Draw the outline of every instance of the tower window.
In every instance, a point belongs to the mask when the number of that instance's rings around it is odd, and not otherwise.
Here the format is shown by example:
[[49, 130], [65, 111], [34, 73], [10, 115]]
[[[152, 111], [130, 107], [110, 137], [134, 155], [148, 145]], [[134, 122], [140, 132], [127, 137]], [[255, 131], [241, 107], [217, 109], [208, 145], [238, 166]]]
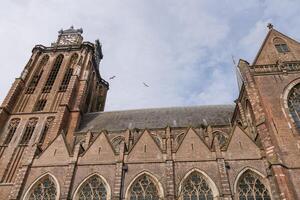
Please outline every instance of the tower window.
[[45, 99], [42, 99], [38, 100], [38, 101], [35, 107], [34, 111], [42, 111], [44, 108], [46, 104], [47, 100]]
[[48, 119], [47, 117], [46, 123], [42, 132], [41, 136], [39, 140], [39, 144], [42, 145], [45, 139], [48, 132], [51, 127], [54, 120], [54, 117], [49, 117]]
[[276, 44], [275, 46], [278, 52], [281, 53], [289, 52], [289, 50], [287, 44]]
[[20, 121], [20, 119], [12, 119], [10, 122], [8, 129], [8, 133], [3, 143], [4, 145], [8, 145], [13, 137], [14, 133], [15, 133]]
[[45, 56], [44, 56], [40, 62], [40, 63], [37, 70], [34, 75], [30, 83], [29, 84], [27, 89], [25, 93], [28, 94], [32, 94], [34, 91], [41, 77], [43, 72], [43, 68], [47, 63], [49, 59], [49, 56], [47, 55]]
[[63, 92], [66, 91], [67, 88], [73, 72], [73, 69], [72, 68], [68, 68], [64, 76], [63, 80], [59, 89], [59, 91]]
[[21, 145], [27, 145], [30, 140], [35, 129], [37, 123], [37, 119], [36, 118], [32, 118], [32, 120], [31, 118], [26, 126], [25, 131], [20, 142]]
[[60, 86], [59, 91], [63, 92], [66, 91], [67, 88], [70, 80], [73, 73], [74, 65], [76, 64], [78, 56], [77, 54], [73, 54], [71, 58], [69, 63], [68, 68], [65, 73], [63, 80]]
[[63, 60], [63, 55], [59, 55], [56, 59], [54, 63], [53, 67], [50, 73], [46, 83], [44, 87], [42, 92], [44, 93], [48, 93], [50, 92], [55, 81], [57, 75], [59, 71], [61, 64]]

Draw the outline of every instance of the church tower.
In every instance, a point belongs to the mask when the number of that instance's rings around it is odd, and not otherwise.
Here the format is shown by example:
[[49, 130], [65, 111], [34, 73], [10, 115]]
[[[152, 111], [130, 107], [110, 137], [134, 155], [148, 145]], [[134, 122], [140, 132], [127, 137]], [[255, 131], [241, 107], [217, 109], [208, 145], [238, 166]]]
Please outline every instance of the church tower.
[[300, 43], [274, 29], [272, 24], [268, 24], [269, 31], [254, 61], [251, 66], [247, 61], [240, 60], [238, 66], [242, 76], [243, 84], [237, 103], [240, 112], [241, 120], [241, 124], [247, 129], [250, 136], [257, 144], [261, 144], [264, 150], [271, 179], [273, 183], [272, 187], [279, 192], [272, 195], [277, 199], [297, 199], [293, 187], [299, 183], [299, 178], [300, 156], [300, 61]]
[[82, 29], [74, 29], [73, 26], [69, 29], [59, 31], [58, 40], [49, 47], [37, 45], [33, 48], [31, 56], [20, 77], [16, 79], [1, 106], [0, 111], [0, 167], [0, 182], [8, 184], [14, 182], [18, 173], [18, 168], [22, 165], [29, 165], [33, 157], [38, 151], [42, 151], [55, 139], [58, 134], [63, 134], [71, 149], [74, 141], [74, 131], [78, 125], [82, 114], [95, 111], [103, 111], [104, 109], [107, 91], [109, 87], [108, 83], [101, 78], [99, 71], [99, 63], [103, 57], [100, 43], [97, 39], [94, 44], [89, 42], [83, 42]]

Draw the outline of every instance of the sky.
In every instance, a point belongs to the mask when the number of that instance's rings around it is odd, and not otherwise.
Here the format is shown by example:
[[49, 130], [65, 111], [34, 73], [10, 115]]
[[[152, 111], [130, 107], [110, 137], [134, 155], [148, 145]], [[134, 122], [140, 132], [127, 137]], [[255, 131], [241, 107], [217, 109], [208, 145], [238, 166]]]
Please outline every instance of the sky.
[[[83, 28], [83, 34], [84, 40], [93, 42], [98, 38], [102, 44], [104, 57], [100, 64], [100, 72], [102, 77], [110, 83], [105, 110], [118, 110], [160, 107], [204, 105], [211, 104], [232, 104], [238, 96], [238, 88], [236, 78], [234, 61], [236, 62], [241, 58], [251, 63], [268, 31], [267, 24], [272, 23], [276, 29], [300, 41], [300, 4], [299, 0], [184, 0], [60, 0], [2, 0], [0, 10], [0, 39], [1, 43], [0, 54], [1, 63], [0, 84], [0, 103], [4, 99], [15, 78], [19, 76], [30, 57], [32, 48], [37, 44], [48, 46], [57, 39], [58, 32], [61, 28], [66, 29], [72, 25], [76, 28]], [[144, 82], [150, 87], [144, 87]], [[109, 80], [113, 76], [117, 77]]]

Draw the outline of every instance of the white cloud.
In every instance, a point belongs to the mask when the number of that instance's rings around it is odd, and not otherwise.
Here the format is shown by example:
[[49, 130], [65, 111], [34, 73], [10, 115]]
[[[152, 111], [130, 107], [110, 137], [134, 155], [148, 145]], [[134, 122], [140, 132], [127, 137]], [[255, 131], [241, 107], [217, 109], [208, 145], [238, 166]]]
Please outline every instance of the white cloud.
[[[0, 74], [0, 101], [5, 97], [14, 78], [19, 75], [30, 56], [32, 47], [37, 43], [41, 43], [47, 46], [56, 39], [57, 31], [61, 28], [67, 28], [71, 25], [83, 28], [85, 40], [93, 41], [99, 37], [103, 45], [104, 58], [99, 69], [106, 80], [109, 76], [116, 75], [116, 79], [110, 81], [110, 89], [107, 101], [107, 110], [186, 105], [230, 103], [237, 97], [237, 91], [234, 70], [231, 58], [232, 53], [238, 60], [239, 56], [253, 58], [264, 36], [266, 23], [270, 20], [278, 19], [277, 25], [286, 27], [297, 24], [296, 20], [282, 21], [275, 12], [279, 12], [281, 8], [291, 6], [298, 7], [292, 0], [285, 3], [277, 1], [273, 4], [267, 1], [249, 1], [237, 4], [237, 2], [232, 0], [223, 1], [169, 0], [164, 1], [156, 0], [151, 1], [135, 0], [122, 1], [112, 0], [108, 1], [100, 0], [74, 1], [69, 0], [61, 1], [56, 0], [42, 1], [35, 0], [27, 1], [7, 1], [2, 2], [0, 10], [0, 35], [2, 47], [0, 50], [1, 68], [4, 72]], [[297, 18], [298, 12], [289, 12], [289, 17]], [[293, 27], [293, 34], [299, 33], [299, 29]], [[149, 84], [149, 88], [144, 87], [142, 82]]]

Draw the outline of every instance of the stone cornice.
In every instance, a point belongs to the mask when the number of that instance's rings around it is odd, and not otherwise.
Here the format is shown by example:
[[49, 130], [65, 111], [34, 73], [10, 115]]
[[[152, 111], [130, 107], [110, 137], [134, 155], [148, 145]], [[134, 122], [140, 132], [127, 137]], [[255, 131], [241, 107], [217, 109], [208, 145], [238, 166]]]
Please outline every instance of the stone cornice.
[[259, 65], [254, 65], [250, 66], [250, 72], [254, 75], [272, 75], [286, 73], [293, 73], [300, 72], [300, 61], [292, 61], [294, 62], [289, 61], [287, 62], [277, 63], [273, 64]]

